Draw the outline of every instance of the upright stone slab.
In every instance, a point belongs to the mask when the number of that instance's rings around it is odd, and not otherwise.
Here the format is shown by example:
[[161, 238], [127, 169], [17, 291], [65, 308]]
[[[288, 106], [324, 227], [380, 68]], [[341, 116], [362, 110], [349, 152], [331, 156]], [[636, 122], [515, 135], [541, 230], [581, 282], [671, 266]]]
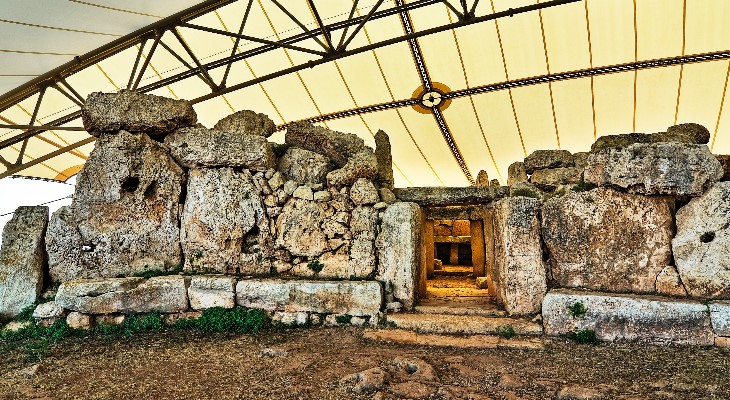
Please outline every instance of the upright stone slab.
[[41, 206], [33, 207], [19, 207], [14, 213], [11, 219], [5, 226], [3, 232], [2, 248], [0, 248], [0, 316], [13, 317], [26, 307], [32, 305], [40, 294], [43, 287], [44, 266], [45, 262], [44, 251], [44, 238], [48, 220], [48, 207]]
[[494, 205], [495, 264], [497, 272], [494, 278], [494, 283], [497, 289], [498, 299], [504, 306], [506, 311], [510, 314], [519, 315], [526, 315], [538, 313], [546, 290], [546, 268], [542, 258], [542, 250], [540, 238], [540, 223], [538, 217], [539, 202], [535, 199], [524, 197], [513, 197], [501, 200]]
[[[641, 296], [559, 290], [548, 293], [545, 297], [542, 308], [543, 326], [547, 335], [557, 336], [585, 329], [594, 330], [597, 338], [603, 341], [628, 340], [697, 345], [713, 345], [714, 335], [707, 306], [698, 301], [678, 300], [653, 296]], [[576, 314], [570, 310], [575, 308], [575, 304], [582, 304], [586, 314]]]
[[672, 242], [672, 247], [676, 264], [681, 280], [690, 296], [702, 298], [730, 299], [730, 182], [721, 182], [716, 184], [702, 196], [692, 200], [678, 211], [676, 218], [677, 233]]
[[166, 137], [165, 142], [176, 161], [185, 167], [192, 168], [210, 166], [214, 167], [218, 166], [241, 167], [257, 171], [264, 171], [275, 166], [275, 157], [271, 145], [264, 136], [244, 134], [240, 132], [223, 131], [197, 126], [177, 130], [172, 134]]
[[72, 207], [54, 215], [47, 237], [51, 279], [57, 282], [80, 278], [127, 276], [149, 270], [167, 270], [178, 266], [182, 261], [179, 239], [179, 203], [185, 176], [182, 170], [169, 155], [163, 145], [142, 134], [133, 134], [122, 131], [115, 135], [102, 135], [78, 177]]
[[381, 188], [388, 188], [392, 189], [394, 186], [393, 170], [391, 148], [391, 144], [388, 136], [384, 131], [380, 130], [374, 136], [376, 148], [375, 149], [375, 154], [378, 165], [378, 173], [377, 180]]
[[387, 208], [382, 216], [381, 230], [376, 242], [379, 264], [376, 279], [384, 284], [387, 292], [391, 293], [399, 301], [403, 303], [404, 309], [411, 310], [417, 297], [417, 280], [419, 269], [419, 256], [421, 252], [421, 211], [419, 206], [413, 203], [394, 203]]
[[240, 280], [236, 286], [236, 303], [242, 307], [258, 308], [271, 311], [300, 312], [306, 312], [328, 314], [347, 314], [353, 316], [371, 316], [379, 313], [382, 303], [382, 290], [379, 282], [367, 281], [288, 281], [268, 279], [264, 280]]
[[182, 215], [181, 226], [181, 240], [185, 258], [184, 269], [191, 271], [210, 270], [222, 273], [251, 273], [256, 271], [240, 271], [244, 249], [249, 246], [244, 242], [259, 239], [247, 237], [254, 227], [259, 227], [258, 231], [269, 230], [268, 220], [260, 195], [248, 171], [238, 172], [231, 168], [203, 169], [190, 169], [187, 190], [187, 195]]
[[99, 136], [103, 133], [115, 133], [119, 131], [142, 132], [152, 135], [164, 135], [178, 128], [195, 125], [197, 116], [191, 104], [183, 100], [177, 100], [164, 97], [127, 90], [122, 90], [117, 93], [110, 93], [94, 92], [88, 96], [82, 108], [82, 119], [85, 129], [94, 136]]
[[673, 235], [673, 199], [664, 197], [651, 197], [628, 194], [604, 187], [584, 192], [574, 192], [547, 200], [542, 208], [542, 236], [549, 253], [552, 278], [559, 287], [575, 287], [622, 292], [654, 292], [657, 277], [666, 266], [671, 264], [671, 239]]
[[623, 148], [608, 148], [590, 155], [584, 173], [584, 181], [590, 184], [620, 188], [632, 193], [650, 195], [699, 196], [723, 176], [723, 171], [719, 162], [710, 152], [706, 145], [667, 142], [669, 143], [633, 144]]
[[515, 162], [508, 167], [508, 176], [507, 185], [511, 186], [515, 185], [519, 183], [524, 183], [528, 182], [527, 174], [524, 162]]

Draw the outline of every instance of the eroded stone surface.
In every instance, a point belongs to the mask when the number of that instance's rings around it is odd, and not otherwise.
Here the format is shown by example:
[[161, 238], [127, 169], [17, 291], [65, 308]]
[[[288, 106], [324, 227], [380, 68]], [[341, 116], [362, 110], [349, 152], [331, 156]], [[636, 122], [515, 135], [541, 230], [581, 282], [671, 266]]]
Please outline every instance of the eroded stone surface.
[[687, 296], [687, 292], [681, 281], [679, 274], [674, 266], [667, 266], [656, 276], [656, 292], [663, 295], [678, 297], [683, 297]]
[[248, 110], [242, 110], [227, 116], [220, 120], [215, 124], [214, 129], [229, 132], [235, 132], [247, 135], [253, 135], [266, 137], [270, 137], [275, 132], [275, 124], [267, 115]]
[[527, 157], [525, 158], [524, 163], [526, 173], [531, 174], [538, 170], [543, 169], [573, 167], [574, 165], [574, 159], [572, 154], [566, 150], [536, 150]]
[[63, 308], [86, 314], [106, 314], [119, 313], [128, 314], [157, 312], [162, 313], [173, 313], [188, 310], [188, 300], [185, 279], [182, 275], [152, 277], [147, 280], [140, 278], [118, 278], [84, 279], [68, 281], [61, 284], [56, 295], [56, 304]]
[[264, 136], [242, 134], [241, 132], [224, 131], [197, 126], [177, 130], [172, 134], [166, 137], [165, 142], [174, 158], [182, 165], [188, 168], [193, 168], [203, 166], [217, 166], [240, 167], [258, 171], [264, 171], [274, 166], [275, 158], [271, 145]]
[[508, 176], [507, 185], [512, 186], [519, 183], [527, 182], [528, 180], [525, 165], [523, 162], [515, 162], [508, 167]]
[[168, 154], [164, 146], [143, 134], [133, 134], [122, 131], [115, 135], [104, 135], [99, 138], [77, 181], [72, 207], [54, 214], [46, 236], [51, 280], [60, 281], [81, 278], [125, 276], [149, 270], [168, 270], [182, 262], [179, 240], [179, 201], [185, 179], [183, 171]]
[[210, 270], [223, 273], [238, 273], [244, 248], [250, 247], [243, 242], [258, 239], [254, 237], [247, 237], [254, 227], [259, 227], [259, 232], [269, 229], [261, 198], [248, 171], [237, 172], [230, 168], [209, 169], [209, 168], [190, 170], [186, 199], [182, 215], [181, 228], [181, 240], [185, 258], [184, 266], [186, 270]]
[[82, 108], [82, 119], [85, 129], [94, 136], [98, 136], [104, 133], [114, 133], [118, 131], [142, 132], [154, 135], [162, 135], [170, 132], [178, 128], [195, 125], [197, 116], [191, 104], [183, 100], [177, 100], [149, 94], [144, 94], [134, 91], [122, 90], [117, 93], [110, 93], [94, 92], [88, 96]]
[[394, 189], [394, 194], [400, 201], [407, 202], [412, 202], [424, 206], [447, 206], [490, 203], [508, 195], [508, 187], [481, 187], [471, 186], [469, 187], [424, 187], [404, 188]]
[[572, 192], [564, 196], [550, 199], [542, 206], [542, 237], [549, 252], [552, 278], [559, 287], [580, 287], [613, 291], [654, 292], [657, 275], [671, 262], [671, 239], [673, 235], [673, 201], [669, 198], [641, 196], [623, 193], [607, 188], [600, 188], [584, 192]]
[[367, 148], [362, 151], [357, 153], [351, 157], [343, 167], [328, 173], [326, 177], [329, 186], [345, 186], [354, 184], [359, 179], [363, 178], [369, 180], [374, 179], [378, 173], [378, 161], [374, 153]]
[[498, 201], [494, 207], [495, 269], [492, 275], [498, 290], [497, 295], [498, 301], [504, 305], [505, 309], [509, 314], [524, 315], [538, 313], [546, 288], [546, 267], [542, 259], [542, 250], [540, 238], [540, 222], [538, 218], [538, 211], [539, 203], [536, 199], [524, 197], [512, 197]]
[[393, 188], [394, 184], [392, 159], [391, 148], [391, 144], [388, 136], [384, 131], [380, 130], [374, 135], [375, 143], [375, 154], [378, 165], [378, 172], [377, 181], [382, 188]]
[[353, 134], [338, 132], [314, 125], [308, 122], [296, 122], [289, 125], [285, 136], [285, 143], [321, 154], [334, 162], [337, 166], [342, 167], [347, 163], [349, 158], [365, 149], [364, 140]]
[[[548, 293], [543, 301], [542, 314], [545, 333], [552, 336], [565, 334], [583, 329], [590, 329], [595, 331], [597, 338], [603, 341], [630, 340], [699, 345], [713, 345], [714, 337], [707, 306], [699, 302], [677, 300], [647, 296], [591, 293], [561, 290]], [[573, 316], [570, 309], [575, 303], [582, 303], [586, 313], [581, 316]]]
[[277, 234], [276, 245], [285, 249], [293, 255], [311, 257], [317, 257], [329, 249], [328, 247], [325, 234], [320, 226], [324, 218], [321, 213], [321, 208], [314, 202], [298, 199], [291, 199], [284, 207], [277, 221]]
[[355, 316], [375, 315], [379, 312], [382, 300], [382, 291], [379, 283], [371, 281], [293, 281], [271, 280], [244, 280], [237, 283], [236, 290], [236, 300], [238, 305], [253, 308], [259, 308], [272, 311], [303, 312], [330, 314], [345, 314]]
[[713, 302], [709, 304], [710, 315], [712, 326], [716, 335], [721, 336], [730, 336], [730, 302], [724, 301], [719, 302]]
[[373, 183], [366, 179], [360, 177], [352, 186], [350, 190], [350, 199], [357, 205], [371, 205], [377, 203], [379, 200], [378, 192]]
[[236, 281], [234, 277], [218, 276], [194, 276], [190, 278], [190, 285], [188, 289], [188, 294], [191, 308], [195, 310], [201, 310], [214, 307], [231, 308], [235, 307], [235, 287]]
[[699, 196], [722, 177], [723, 172], [720, 164], [705, 145], [686, 144], [671, 142], [667, 143], [643, 144], [634, 144], [624, 148], [611, 148], [589, 156], [584, 175], [585, 183], [621, 188], [631, 193], [650, 195], [662, 194], [684, 196]]
[[33, 304], [43, 288], [44, 266], [45, 262], [44, 249], [44, 238], [48, 222], [48, 207], [42, 206], [20, 207], [15, 210], [11, 219], [5, 225], [3, 232], [2, 248], [0, 248], [0, 316], [13, 317], [26, 307]]
[[672, 242], [672, 246], [676, 265], [682, 281], [690, 296], [704, 298], [715, 298], [730, 299], [730, 182], [721, 182], [716, 184], [702, 196], [692, 200], [686, 205], [678, 210], [676, 218], [677, 233]]
[[421, 247], [421, 222], [422, 214], [419, 206], [414, 203], [394, 203], [385, 210], [382, 217], [381, 230], [376, 242], [379, 265], [376, 279], [384, 284], [387, 292], [391, 294], [404, 305], [404, 309], [409, 310], [413, 307], [417, 294], [416, 276], [419, 267]]
[[582, 170], [572, 167], [568, 168], [561, 168], [543, 169], [535, 171], [530, 178], [530, 182], [538, 188], [542, 190], [551, 191], [563, 185], [575, 184], [580, 181], [582, 174]]
[[327, 174], [331, 169], [330, 162], [326, 157], [315, 152], [295, 147], [290, 147], [279, 161], [279, 169], [287, 179], [292, 180], [300, 184], [312, 184], [323, 183]]

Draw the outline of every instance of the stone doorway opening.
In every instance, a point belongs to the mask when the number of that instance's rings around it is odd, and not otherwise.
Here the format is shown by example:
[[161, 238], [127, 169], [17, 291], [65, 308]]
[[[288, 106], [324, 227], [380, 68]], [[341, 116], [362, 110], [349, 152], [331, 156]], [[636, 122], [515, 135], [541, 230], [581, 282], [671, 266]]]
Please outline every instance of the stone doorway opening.
[[495, 287], [490, 287], [491, 279], [487, 276], [493, 263], [494, 241], [492, 231], [492, 210], [484, 206], [434, 206], [424, 207], [422, 268], [424, 273], [421, 274], [419, 307], [425, 308], [432, 307], [458, 314], [465, 313], [478, 314], [482, 312], [491, 313], [499, 309], [494, 299]]

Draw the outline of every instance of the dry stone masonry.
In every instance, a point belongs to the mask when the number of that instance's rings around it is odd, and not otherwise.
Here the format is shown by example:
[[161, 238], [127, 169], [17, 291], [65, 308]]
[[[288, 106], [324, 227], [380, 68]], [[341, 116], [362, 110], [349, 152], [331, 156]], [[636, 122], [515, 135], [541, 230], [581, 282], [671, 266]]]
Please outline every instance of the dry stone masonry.
[[[128, 314], [163, 313], [167, 321], [198, 316], [205, 309], [244, 307], [265, 309], [276, 322], [302, 325], [381, 324], [385, 319], [404, 329], [429, 328], [432, 332], [492, 334], [508, 325], [519, 335], [573, 335], [592, 331], [599, 340], [629, 340], [700, 345], [730, 343], [730, 156], [714, 155], [708, 150], [709, 132], [698, 124], [682, 124], [654, 134], [634, 133], [600, 137], [586, 153], [542, 149], [509, 166], [506, 187], [480, 171], [475, 187], [394, 188], [390, 140], [383, 130], [374, 134], [374, 150], [360, 137], [297, 121], [287, 126], [283, 144], [268, 141], [277, 127], [267, 116], [245, 109], [219, 120], [211, 130], [200, 124], [190, 103], [125, 90], [90, 95], [82, 110], [84, 127], [99, 140], [79, 176], [72, 204], [56, 211], [48, 221], [47, 207], [20, 207], [5, 228], [0, 256], [0, 317], [12, 317], [38, 300], [44, 290], [58, 285], [54, 300], [37, 306], [32, 316], [45, 325], [64, 317], [70, 326], [87, 329], [94, 324], [120, 323]], [[434, 236], [469, 236], [479, 282], [502, 308], [488, 315], [419, 315], [419, 302], [426, 291], [426, 276], [434, 271]], [[356, 383], [394, 374], [396, 370], [363, 372], [349, 379]]]

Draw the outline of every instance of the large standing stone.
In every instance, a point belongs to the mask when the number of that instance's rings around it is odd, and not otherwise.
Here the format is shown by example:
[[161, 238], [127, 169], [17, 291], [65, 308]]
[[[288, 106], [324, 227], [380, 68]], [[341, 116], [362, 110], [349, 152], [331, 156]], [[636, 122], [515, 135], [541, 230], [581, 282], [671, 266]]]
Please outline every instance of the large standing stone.
[[342, 167], [347, 163], [349, 158], [365, 149], [364, 140], [353, 134], [338, 132], [314, 125], [308, 122], [295, 122], [288, 125], [285, 137], [285, 142], [291, 145], [315, 152], [323, 155], [334, 162], [338, 167]]
[[281, 214], [277, 220], [277, 234], [276, 245], [287, 250], [293, 255], [298, 256], [317, 257], [328, 250], [325, 234], [320, 226], [324, 219], [321, 208], [315, 202], [298, 199], [291, 199], [284, 207]]
[[358, 281], [354, 282], [342, 281], [333, 282], [329, 281], [293, 281], [271, 280], [241, 280], [236, 287], [236, 300], [238, 305], [246, 307], [263, 309], [271, 311], [304, 312], [331, 314], [346, 314], [354, 316], [371, 316], [379, 313], [382, 302], [382, 290], [379, 282], [367, 281]]
[[608, 188], [600, 188], [584, 192], [572, 192], [564, 196], [550, 199], [542, 207], [542, 236], [549, 253], [553, 279], [559, 287], [582, 287], [598, 290], [644, 292], [654, 292], [656, 278], [665, 267], [671, 264], [671, 239], [673, 235], [673, 202], [671, 198], [642, 196], [622, 193]]
[[99, 136], [103, 133], [114, 133], [118, 131], [142, 132], [154, 135], [162, 135], [170, 132], [178, 128], [194, 125], [197, 121], [197, 116], [191, 104], [183, 100], [177, 100], [149, 94], [143, 94], [135, 91], [123, 90], [117, 93], [109, 93], [95, 92], [90, 94], [82, 108], [82, 119], [85, 129], [94, 136]]
[[572, 154], [566, 150], [536, 150], [524, 159], [524, 164], [527, 174], [533, 174], [536, 170], [553, 168], [574, 167], [574, 159]]
[[378, 160], [371, 150], [368, 148], [352, 156], [342, 168], [332, 171], [326, 175], [328, 186], [348, 186], [354, 184], [357, 180], [362, 178], [370, 180], [374, 179], [378, 173]]
[[43, 288], [44, 265], [45, 261], [44, 252], [44, 238], [48, 220], [48, 207], [42, 206], [34, 207], [19, 207], [14, 213], [12, 218], [5, 226], [3, 232], [2, 248], [0, 248], [0, 316], [14, 317], [24, 308], [33, 304]]
[[730, 299], [730, 182], [721, 182], [716, 184], [702, 196], [692, 200], [678, 211], [676, 218], [677, 233], [672, 242], [672, 247], [677, 268], [688, 294], [693, 297]]
[[248, 171], [238, 172], [230, 168], [208, 169], [190, 169], [186, 200], [182, 214], [181, 229], [181, 240], [184, 253], [186, 270], [210, 270], [222, 273], [238, 273], [245, 242], [250, 231], [255, 227], [269, 229], [264, 208], [259, 194]]
[[391, 148], [391, 144], [388, 136], [384, 131], [380, 130], [374, 135], [375, 143], [375, 155], [377, 159], [378, 167], [378, 173], [377, 180], [381, 188], [393, 188], [394, 186], [393, 170]]
[[699, 196], [722, 177], [723, 172], [720, 164], [705, 145], [698, 145], [669, 142], [670, 143], [634, 144], [624, 148], [612, 148], [590, 155], [584, 174], [585, 183], [601, 186], [611, 186], [621, 188], [633, 193], [648, 195], [662, 194], [684, 196]]
[[421, 224], [422, 214], [419, 206], [413, 203], [395, 203], [387, 208], [383, 214], [382, 219], [381, 229], [376, 242], [379, 264], [377, 279], [385, 284], [386, 291], [391, 293], [399, 301], [404, 304], [404, 309], [408, 310], [412, 308], [417, 297], [417, 276], [419, 267], [421, 248]]
[[253, 135], [266, 137], [270, 137], [275, 131], [276, 127], [273, 121], [267, 115], [248, 110], [242, 110], [227, 116], [220, 120], [215, 124], [214, 129], [227, 132], [235, 132], [246, 135]]
[[275, 157], [270, 143], [262, 136], [244, 134], [240, 132], [223, 131], [199, 126], [179, 129], [165, 138], [165, 144], [169, 146], [171, 154], [182, 165], [188, 168], [193, 168], [203, 166], [218, 166], [241, 167], [258, 171], [263, 171], [275, 166]]
[[508, 176], [507, 185], [511, 186], [515, 185], [519, 183], [524, 183], [528, 182], [527, 174], [524, 162], [515, 162], [508, 167]]
[[538, 217], [539, 201], [533, 198], [521, 197], [511, 197], [497, 202], [494, 207], [495, 270], [494, 283], [497, 288], [497, 299], [502, 303], [509, 314], [522, 315], [534, 314], [539, 312], [541, 303], [546, 290], [546, 268], [542, 258], [542, 250], [540, 238], [540, 223]]
[[715, 334], [726, 337], [730, 336], [730, 302], [723, 301], [721, 302], [713, 302], [709, 304], [710, 314], [712, 324]]
[[314, 184], [323, 183], [327, 174], [331, 169], [330, 161], [326, 157], [314, 152], [295, 147], [290, 147], [279, 161], [279, 169], [287, 179], [292, 180], [300, 184]]
[[169, 270], [181, 264], [181, 253], [179, 238], [179, 202], [185, 178], [182, 170], [167, 153], [163, 145], [142, 134], [132, 134], [122, 131], [115, 135], [102, 135], [78, 177], [72, 208], [54, 215], [47, 236], [47, 250], [49, 254], [49, 267], [52, 280], [59, 281], [81, 278], [127, 276], [149, 270]]
[[485, 170], [480, 170], [477, 175], [477, 180], [476, 178], [475, 186], [481, 187], [485, 187], [490, 186], [490, 182], [489, 179], [488, 174]]
[[582, 170], [572, 167], [567, 168], [557, 168], [537, 170], [530, 176], [530, 182], [538, 188], [542, 190], [551, 191], [563, 185], [575, 184], [579, 182], [582, 174]]
[[[707, 306], [699, 302], [645, 296], [593, 293], [560, 290], [548, 292], [543, 302], [542, 315], [545, 334], [553, 336], [561, 335], [584, 329], [594, 330], [597, 338], [602, 341], [629, 340], [698, 345], [713, 345], [714, 335]], [[570, 311], [577, 309], [574, 304], [582, 304], [586, 314], [580, 315]]]
[[154, 277], [147, 280], [135, 277], [128, 278], [83, 279], [64, 282], [59, 287], [56, 297], [56, 304], [62, 308], [87, 314], [106, 314], [121, 313], [126, 314], [158, 312], [163, 313], [172, 313], [185, 311], [188, 307], [188, 301], [185, 277], [180, 275]]

